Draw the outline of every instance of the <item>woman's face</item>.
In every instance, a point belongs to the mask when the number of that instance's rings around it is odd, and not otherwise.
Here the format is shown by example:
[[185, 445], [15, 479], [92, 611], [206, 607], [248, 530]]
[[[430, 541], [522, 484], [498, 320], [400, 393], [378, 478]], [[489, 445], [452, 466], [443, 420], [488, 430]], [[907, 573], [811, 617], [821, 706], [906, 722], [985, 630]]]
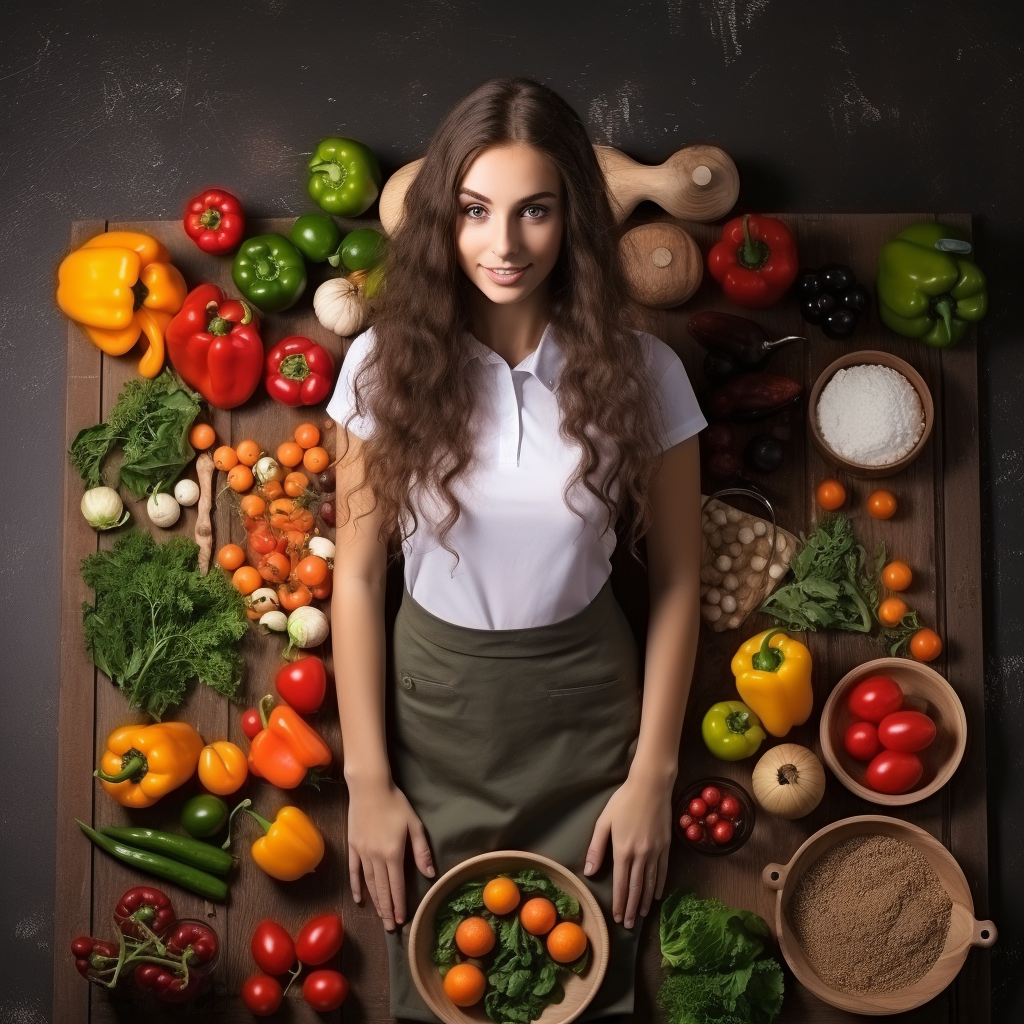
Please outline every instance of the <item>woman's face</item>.
[[486, 149], [471, 164], [460, 186], [456, 241], [459, 264], [466, 276], [487, 298], [496, 303], [509, 304], [523, 301], [546, 281], [557, 260], [561, 248], [564, 220], [564, 198], [560, 173], [547, 157], [526, 144], [509, 144]]

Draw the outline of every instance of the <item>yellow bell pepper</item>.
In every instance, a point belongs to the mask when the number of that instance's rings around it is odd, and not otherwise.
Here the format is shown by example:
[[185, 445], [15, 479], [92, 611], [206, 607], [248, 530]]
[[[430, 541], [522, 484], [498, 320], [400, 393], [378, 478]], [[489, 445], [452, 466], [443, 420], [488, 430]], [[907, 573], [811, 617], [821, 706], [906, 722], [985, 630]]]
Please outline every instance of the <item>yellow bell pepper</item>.
[[314, 870], [323, 858], [325, 849], [322, 835], [306, 814], [297, 807], [288, 805], [280, 809], [273, 824], [246, 807], [246, 812], [256, 819], [267, 833], [255, 841], [251, 848], [252, 857], [266, 874], [283, 881], [293, 881]]
[[218, 741], [205, 746], [200, 754], [198, 765], [199, 780], [209, 792], [219, 795], [226, 795], [234, 793], [244, 784], [248, 775], [247, 755], [236, 745], [228, 741]]
[[774, 736], [783, 737], [795, 726], [807, 722], [813, 707], [813, 691], [811, 682], [812, 662], [808, 648], [779, 629], [764, 631], [746, 641], [734, 655], [731, 665], [740, 697], [758, 716], [763, 727]]
[[81, 326], [95, 345], [110, 356], [122, 355], [132, 348], [143, 334], [150, 344], [138, 367], [141, 375], [152, 379], [161, 371], [165, 357], [164, 332], [173, 315], [179, 311], [187, 294], [187, 287], [181, 274], [170, 262], [170, 255], [162, 244], [150, 236], [138, 232], [114, 231], [95, 236], [64, 258], [58, 269], [57, 302], [62, 311]]
[[201, 736], [190, 724], [183, 722], [163, 722], [150, 725], [131, 725], [116, 730], [109, 735], [100, 766], [94, 773], [110, 796], [124, 807], [139, 808], [150, 806], [188, 780], [195, 771], [203, 743]]

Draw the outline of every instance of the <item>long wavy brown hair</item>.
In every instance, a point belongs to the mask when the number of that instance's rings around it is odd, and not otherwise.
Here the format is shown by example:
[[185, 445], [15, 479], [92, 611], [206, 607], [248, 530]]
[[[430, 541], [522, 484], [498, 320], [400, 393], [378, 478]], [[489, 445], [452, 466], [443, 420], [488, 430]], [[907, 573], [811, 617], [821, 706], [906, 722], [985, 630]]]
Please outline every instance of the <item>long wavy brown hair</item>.
[[617, 524], [632, 551], [651, 520], [648, 490], [659, 452], [654, 386], [629, 325], [636, 321], [619, 262], [616, 229], [601, 170], [581, 120], [569, 104], [549, 88], [529, 78], [488, 80], [458, 103], [438, 126], [406, 197], [402, 224], [390, 241], [386, 261], [386, 282], [374, 326], [375, 342], [354, 383], [356, 415], [369, 415], [375, 427], [363, 446], [365, 480], [383, 516], [382, 538], [394, 552], [403, 536], [418, 528], [417, 510], [410, 496], [414, 486], [426, 488], [444, 514], [435, 527], [440, 543], [459, 558], [446, 541], [462, 510], [454, 486], [473, 462], [474, 444], [468, 425], [474, 405], [473, 389], [463, 366], [469, 320], [467, 289], [474, 287], [458, 266], [456, 243], [459, 189], [472, 161], [486, 148], [509, 143], [529, 144], [550, 159], [560, 173], [564, 189], [565, 228], [559, 257], [551, 276], [549, 318], [565, 358], [557, 389], [563, 439], [580, 450], [580, 461], [563, 494], [570, 509], [572, 489], [582, 483], [607, 509], [609, 527]]

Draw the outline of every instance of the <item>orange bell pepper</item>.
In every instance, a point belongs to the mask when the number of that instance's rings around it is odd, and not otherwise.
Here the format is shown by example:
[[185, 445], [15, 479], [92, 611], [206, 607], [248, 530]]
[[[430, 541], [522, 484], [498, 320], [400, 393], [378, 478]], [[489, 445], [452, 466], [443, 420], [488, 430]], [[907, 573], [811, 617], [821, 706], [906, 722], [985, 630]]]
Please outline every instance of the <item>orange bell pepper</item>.
[[200, 781], [207, 790], [218, 795], [226, 795], [234, 793], [244, 784], [248, 775], [247, 755], [236, 745], [228, 741], [218, 741], [205, 746], [200, 754], [198, 765], [198, 773]]
[[108, 355], [117, 356], [128, 352], [144, 334], [150, 344], [139, 365], [140, 375], [149, 378], [155, 377], [163, 366], [165, 355], [164, 332], [173, 315], [180, 310], [188, 291], [182, 274], [170, 262], [170, 254], [162, 244], [150, 236], [138, 232], [114, 231], [95, 236], [64, 258], [58, 269], [57, 302], [62, 311], [81, 326], [93, 343]]
[[162, 722], [150, 725], [131, 725], [116, 730], [108, 736], [106, 750], [102, 756], [100, 767], [94, 773], [107, 793], [122, 806], [138, 808], [148, 807], [189, 779], [195, 771], [204, 744], [200, 735], [190, 724], [183, 722]]
[[310, 769], [330, 766], [332, 759], [331, 750], [315, 730], [307, 724], [297, 712], [285, 705], [269, 710], [274, 699], [268, 695], [261, 700], [259, 710], [265, 728], [252, 739], [248, 761], [250, 772], [283, 789], [295, 788], [305, 780]]

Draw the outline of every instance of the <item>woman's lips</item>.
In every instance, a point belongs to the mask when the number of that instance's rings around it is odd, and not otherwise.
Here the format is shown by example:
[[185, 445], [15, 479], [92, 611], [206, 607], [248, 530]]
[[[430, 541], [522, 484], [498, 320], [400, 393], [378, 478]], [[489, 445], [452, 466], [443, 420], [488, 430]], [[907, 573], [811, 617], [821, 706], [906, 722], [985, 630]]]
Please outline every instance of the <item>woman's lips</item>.
[[510, 285], [516, 283], [522, 278], [529, 266], [510, 268], [499, 268], [481, 267], [491, 280], [500, 285]]

